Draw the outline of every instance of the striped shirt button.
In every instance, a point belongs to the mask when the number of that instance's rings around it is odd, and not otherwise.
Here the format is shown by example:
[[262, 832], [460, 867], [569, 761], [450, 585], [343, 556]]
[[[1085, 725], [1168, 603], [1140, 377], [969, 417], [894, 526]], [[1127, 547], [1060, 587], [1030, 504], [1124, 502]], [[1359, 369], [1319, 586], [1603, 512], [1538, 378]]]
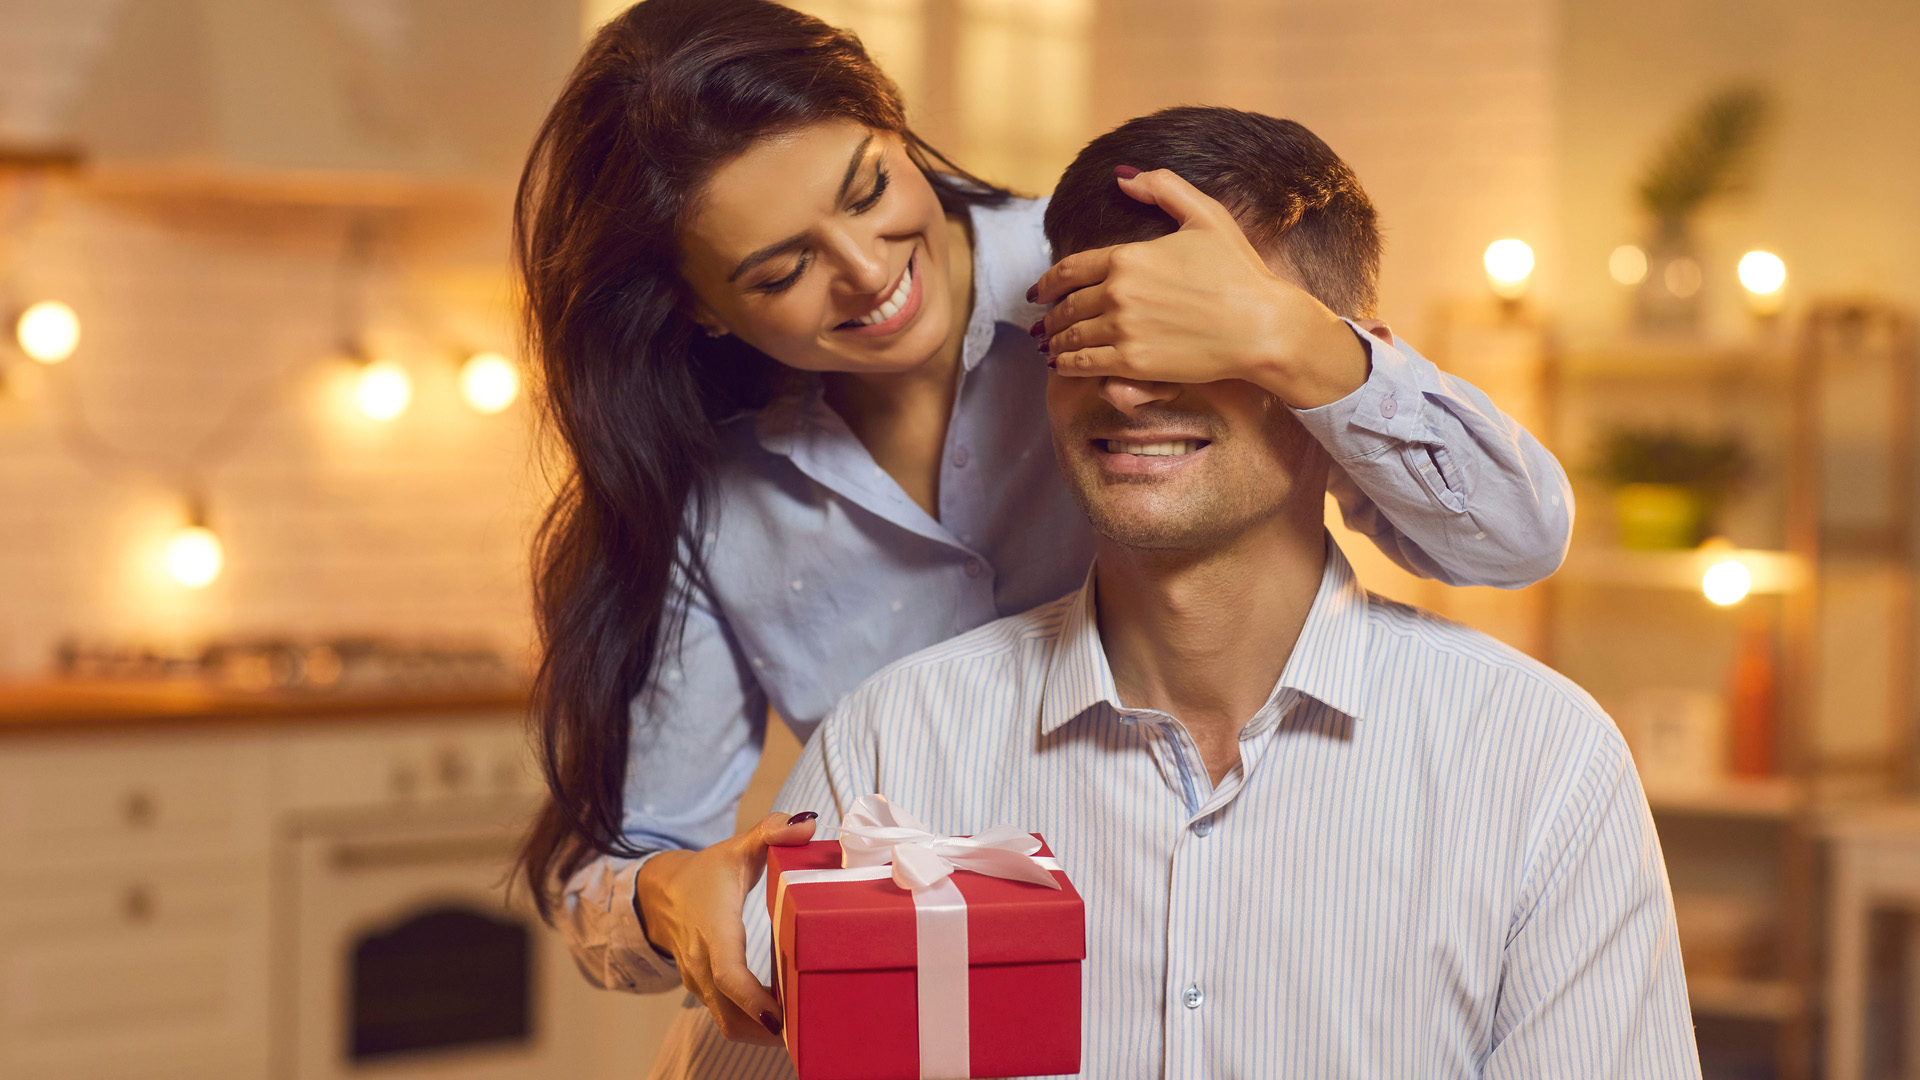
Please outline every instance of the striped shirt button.
[[1202, 837], [1208, 836], [1212, 830], [1212, 822], [1210, 817], [1201, 819], [1191, 824], [1191, 831], [1196, 835]]
[[1183, 991], [1182, 1000], [1185, 1006], [1190, 1009], [1196, 1009], [1204, 1002], [1205, 994], [1197, 984], [1191, 984]]

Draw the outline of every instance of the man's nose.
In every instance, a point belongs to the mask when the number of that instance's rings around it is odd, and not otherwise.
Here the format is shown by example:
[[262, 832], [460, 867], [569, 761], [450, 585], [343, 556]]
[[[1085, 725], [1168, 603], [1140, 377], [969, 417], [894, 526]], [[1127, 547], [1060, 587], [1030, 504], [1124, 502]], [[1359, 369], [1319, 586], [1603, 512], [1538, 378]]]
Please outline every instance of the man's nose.
[[1124, 415], [1129, 415], [1148, 405], [1170, 401], [1179, 395], [1183, 384], [1171, 382], [1147, 382], [1114, 377], [1101, 378], [1100, 394], [1107, 402]]

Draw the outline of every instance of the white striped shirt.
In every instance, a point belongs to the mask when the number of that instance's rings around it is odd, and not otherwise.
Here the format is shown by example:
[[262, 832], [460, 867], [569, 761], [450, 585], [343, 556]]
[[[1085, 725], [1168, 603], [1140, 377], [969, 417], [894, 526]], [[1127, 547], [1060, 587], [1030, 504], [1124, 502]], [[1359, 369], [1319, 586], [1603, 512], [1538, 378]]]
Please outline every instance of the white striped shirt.
[[[1169, 714], [1121, 706], [1091, 612], [1092, 587], [914, 655], [872, 677], [843, 702], [814, 738], [778, 800], [784, 810], [816, 809], [829, 825], [856, 796], [877, 790], [946, 833], [970, 833], [1006, 821], [1043, 834], [1087, 901], [1089, 942], [1083, 981], [1083, 1075], [1091, 1077], [1699, 1077], [1666, 873], [1650, 816], [1623, 740], [1593, 699], [1560, 676], [1484, 635], [1364, 592], [1330, 539], [1328, 564], [1304, 628], [1268, 702], [1241, 732], [1241, 762], [1214, 787], [1186, 730]], [[676, 1025], [655, 1076], [779, 1077], [792, 1071], [780, 1050], [726, 1044], [703, 1010], [689, 1009]], [[766, 972], [767, 918], [758, 889], [746, 905], [752, 960]]]

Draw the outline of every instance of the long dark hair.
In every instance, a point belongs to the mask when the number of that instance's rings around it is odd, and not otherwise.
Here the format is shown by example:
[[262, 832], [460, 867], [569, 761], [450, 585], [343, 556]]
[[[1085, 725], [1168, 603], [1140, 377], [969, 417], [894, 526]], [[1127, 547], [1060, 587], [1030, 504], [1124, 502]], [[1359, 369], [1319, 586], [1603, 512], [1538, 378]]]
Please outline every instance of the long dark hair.
[[598, 30], [541, 127], [519, 184], [514, 217], [514, 255], [524, 291], [526, 345], [540, 376], [543, 416], [570, 466], [533, 542], [534, 596], [542, 654], [534, 685], [532, 716], [549, 799], [523, 842], [517, 870], [544, 916], [550, 913], [553, 886], [598, 853], [637, 854], [621, 830], [632, 699], [646, 688], [664, 650], [676, 647], [685, 603], [672, 581], [704, 579], [701, 543], [721, 419], [767, 402], [786, 369], [732, 337], [708, 339], [687, 316], [691, 295], [679, 273], [677, 240], [690, 206], [716, 168], [764, 136], [836, 117], [899, 134], [949, 214], [1004, 201], [1008, 194], [955, 167], [908, 130], [899, 93], [851, 34], [767, 0], [643, 0]]

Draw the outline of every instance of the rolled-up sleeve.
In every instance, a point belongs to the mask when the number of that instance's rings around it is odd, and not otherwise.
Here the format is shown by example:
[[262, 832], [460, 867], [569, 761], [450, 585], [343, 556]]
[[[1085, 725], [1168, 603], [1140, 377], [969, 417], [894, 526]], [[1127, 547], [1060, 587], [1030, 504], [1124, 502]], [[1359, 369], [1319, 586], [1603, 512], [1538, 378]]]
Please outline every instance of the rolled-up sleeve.
[[1328, 484], [1348, 527], [1368, 537], [1396, 563], [1411, 572], [1450, 584], [1518, 588], [1535, 583], [1555, 571], [1564, 559], [1571, 533], [1573, 500], [1567, 476], [1555, 457], [1475, 386], [1441, 371], [1402, 341], [1390, 345], [1355, 325], [1353, 329], [1370, 351], [1371, 367], [1366, 383], [1345, 398], [1322, 407], [1294, 412], [1304, 427], [1326, 447], [1334, 461]]
[[644, 863], [663, 850], [704, 848], [732, 836], [738, 804], [757, 766], [765, 735], [768, 704], [710, 595], [679, 580], [689, 599], [676, 650], [669, 641], [649, 686], [629, 703], [631, 731], [622, 829], [627, 842], [642, 853], [637, 857], [603, 855], [585, 865], [564, 884], [556, 925], [585, 977], [602, 988], [654, 993], [682, 985], [674, 962], [649, 944], [634, 898], [634, 878]]

